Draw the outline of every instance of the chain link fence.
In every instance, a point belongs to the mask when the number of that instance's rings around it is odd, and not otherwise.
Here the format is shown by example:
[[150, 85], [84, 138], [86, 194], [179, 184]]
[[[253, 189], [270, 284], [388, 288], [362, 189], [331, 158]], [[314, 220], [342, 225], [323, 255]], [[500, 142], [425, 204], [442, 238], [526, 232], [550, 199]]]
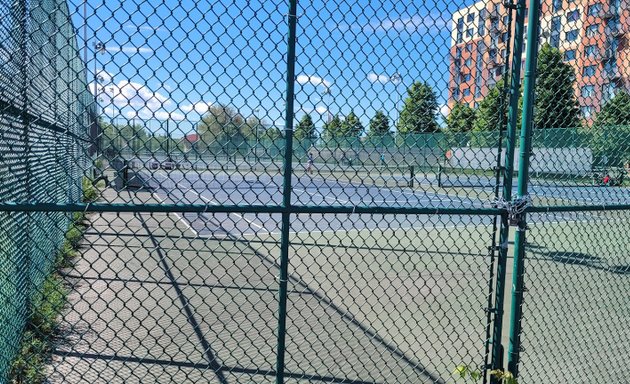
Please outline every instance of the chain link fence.
[[1, 382], [439, 383], [484, 382], [554, 383], [626, 382], [627, 341], [630, 201], [630, 63], [627, 37], [630, 13], [627, 0], [581, 3], [557, 0], [501, 2], [285, 1], [181, 3], [35, 0], [0, 3], [0, 368]]

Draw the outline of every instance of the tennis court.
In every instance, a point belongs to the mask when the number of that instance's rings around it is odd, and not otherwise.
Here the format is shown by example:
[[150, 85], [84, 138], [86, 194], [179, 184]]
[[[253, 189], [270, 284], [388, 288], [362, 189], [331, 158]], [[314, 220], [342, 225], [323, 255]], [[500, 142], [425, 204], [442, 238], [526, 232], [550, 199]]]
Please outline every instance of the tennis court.
[[[200, 380], [221, 383], [269, 382], [273, 380], [276, 342], [278, 258], [280, 254], [280, 214], [244, 213], [102, 214], [88, 238], [93, 247], [74, 277], [80, 287], [76, 307], [65, 319], [69, 328], [84, 331], [74, 344], [59, 348], [54, 373], [129, 380], [132, 375], [153, 375], [165, 381], [190, 382]], [[469, 215], [329, 214], [295, 214], [291, 216], [287, 334], [287, 382], [348, 382], [365, 383], [402, 382], [453, 383], [452, 369], [459, 364], [476, 364], [485, 358], [489, 273], [492, 267], [487, 248], [492, 236], [492, 217]], [[564, 287], [574, 286], [576, 278], [591, 281], [606, 279], [606, 289], [625, 290], [628, 268], [623, 263], [623, 243], [619, 241], [630, 219], [618, 213], [530, 213], [531, 231], [527, 256], [530, 268], [537, 268], [536, 276], [550, 276], [560, 301]], [[533, 349], [527, 364], [549, 363], [550, 355], [557, 369], [570, 362], [557, 356], [557, 348], [577, 347], [571, 341], [585, 327], [592, 327], [592, 315], [602, 319], [602, 324], [623, 331], [618, 321], [629, 315], [624, 308], [602, 304], [595, 313], [584, 292], [574, 298], [571, 309], [537, 304], [552, 294], [543, 289], [531, 289], [527, 302], [536, 309], [536, 317], [526, 319]], [[224, 179], [216, 189], [206, 173], [154, 170], [150, 175], [151, 189], [118, 192], [116, 198], [128, 203], [175, 202], [221, 204], [221, 196], [242, 196], [254, 203], [273, 202], [278, 185], [258, 177], [264, 188], [237, 181], [241, 176], [226, 172], [235, 187], [229, 190]], [[444, 193], [435, 195], [406, 188], [391, 188], [335, 183], [304, 174], [293, 196], [313, 199], [305, 202], [325, 204], [325, 193], [353, 198], [360, 204], [369, 192], [405, 204], [430, 204], [455, 207], [483, 203]], [[601, 234], [606, 249], [582, 242], [581, 233]], [[581, 345], [602, 349], [604, 341], [595, 332], [580, 340]], [[563, 335], [555, 347], [545, 346], [545, 338]], [[627, 356], [610, 353], [611, 365]], [[156, 319], [148, 324], [137, 323], [137, 318]], [[111, 308], [117, 312], [112, 318], [102, 316]], [[141, 308], [156, 308], [142, 315], [136, 311]], [[558, 326], [561, 321], [572, 323], [570, 328]], [[563, 237], [549, 237], [548, 233], [563, 233]], [[304, 195], [310, 182], [313, 193]]]

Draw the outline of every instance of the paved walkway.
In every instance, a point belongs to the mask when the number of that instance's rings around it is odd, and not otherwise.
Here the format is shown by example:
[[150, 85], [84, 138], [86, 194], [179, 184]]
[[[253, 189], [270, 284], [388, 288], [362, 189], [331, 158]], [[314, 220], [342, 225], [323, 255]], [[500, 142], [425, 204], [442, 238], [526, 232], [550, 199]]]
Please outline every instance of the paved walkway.
[[[246, 241], [227, 231], [208, 238], [197, 238], [177, 214], [103, 213], [91, 215], [92, 226], [87, 231], [83, 245], [83, 253], [75, 268], [67, 272], [67, 278], [75, 287], [70, 297], [71, 305], [61, 324], [66, 333], [65, 341], [56, 348], [48, 381], [76, 383], [192, 382], [232, 383], [273, 382], [276, 358], [277, 290], [276, 244], [251, 246], [251, 236]], [[342, 382], [365, 383], [398, 382], [444, 382], [409, 357], [303, 282], [293, 278], [289, 287], [286, 367], [288, 382]], [[107, 191], [109, 201], [156, 202], [150, 192], [122, 193], [117, 198], [113, 191]], [[209, 223], [217, 220], [211, 215], [204, 215]], [[212, 224], [221, 227], [220, 221]]]

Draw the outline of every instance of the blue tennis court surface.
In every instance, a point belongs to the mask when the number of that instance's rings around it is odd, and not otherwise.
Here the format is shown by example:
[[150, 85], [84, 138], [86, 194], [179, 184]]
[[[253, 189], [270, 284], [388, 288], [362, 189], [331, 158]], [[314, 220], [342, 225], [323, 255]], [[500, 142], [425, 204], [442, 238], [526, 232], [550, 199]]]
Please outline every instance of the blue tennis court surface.
[[[358, 184], [340, 179], [333, 180], [317, 175], [303, 174], [293, 175], [292, 204], [299, 205], [379, 206], [445, 208], [487, 208], [492, 206], [492, 188], [450, 188], [438, 189], [431, 186], [430, 176], [423, 180], [418, 180], [414, 189], [403, 183], [399, 186], [381, 186], [378, 179], [367, 180], [368, 184]], [[220, 205], [226, 204], [255, 205], [282, 204], [282, 176], [263, 173], [211, 172], [153, 170], [140, 173], [159, 201], [174, 203]], [[347, 215], [325, 214], [311, 214], [292, 224], [292, 232], [297, 233], [317, 231], [328, 232], [373, 229], [430, 227], [437, 228], [463, 227], [473, 225], [491, 225], [492, 217], [471, 215], [450, 215], [446, 222], [442, 217], [438, 222], [430, 216], [416, 215], [392, 222], [382, 215], [380, 220], [371, 220], [357, 227], [357, 223], [339, 218]], [[179, 214], [184, 222], [196, 235], [204, 237], [224, 237], [233, 235], [278, 234], [279, 215], [266, 213], [218, 213], [211, 216], [194, 213]], [[534, 202], [541, 198], [554, 201], [558, 204], [610, 202], [611, 196], [615, 196], [620, 200], [630, 201], [630, 188], [592, 187], [532, 186], [530, 193]], [[588, 220], [590, 215], [566, 212], [558, 214], [529, 214], [533, 223]]]

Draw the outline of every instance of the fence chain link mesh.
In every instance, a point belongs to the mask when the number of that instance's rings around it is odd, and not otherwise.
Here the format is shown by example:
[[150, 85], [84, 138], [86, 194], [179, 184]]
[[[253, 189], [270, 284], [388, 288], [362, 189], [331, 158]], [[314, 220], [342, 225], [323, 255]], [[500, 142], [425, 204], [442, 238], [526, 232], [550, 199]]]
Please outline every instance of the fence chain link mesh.
[[630, 206], [630, 8], [628, 0], [456, 1], [280, 1], [166, 2], [91, 0], [1, 0], [0, 6], [0, 383], [62, 382], [365, 383], [499, 383], [507, 370], [522, 383], [626, 383], [627, 340]]

